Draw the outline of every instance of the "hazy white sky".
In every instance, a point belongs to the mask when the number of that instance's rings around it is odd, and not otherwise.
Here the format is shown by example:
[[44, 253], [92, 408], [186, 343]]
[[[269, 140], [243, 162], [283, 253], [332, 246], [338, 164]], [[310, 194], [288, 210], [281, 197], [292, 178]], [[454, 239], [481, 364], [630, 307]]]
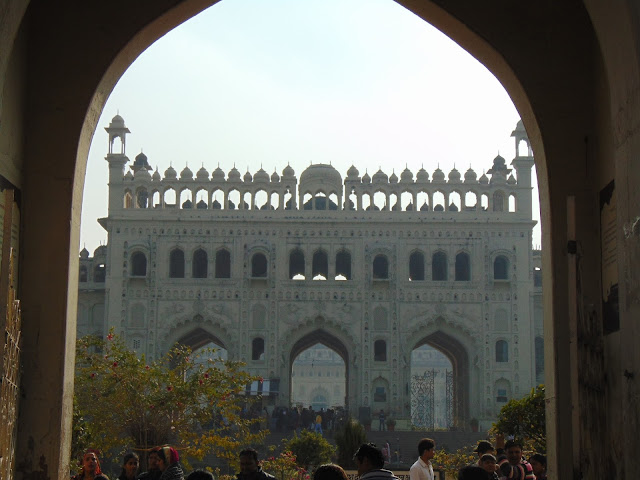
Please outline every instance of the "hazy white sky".
[[[92, 251], [108, 238], [95, 219], [107, 216], [107, 134], [103, 129], [118, 112], [132, 132], [127, 139], [127, 156], [132, 160], [142, 149], [149, 158], [149, 163], [161, 173], [171, 164], [179, 173], [186, 164], [195, 172], [203, 165], [211, 172], [219, 165], [226, 173], [235, 165], [243, 174], [248, 168], [253, 175], [261, 166], [269, 173], [282, 170], [289, 163], [298, 175], [311, 163], [331, 163], [344, 175], [351, 164], [371, 175], [381, 167], [389, 176], [393, 170], [399, 175], [406, 165], [415, 173], [422, 165], [431, 175], [438, 166], [447, 174], [455, 166], [463, 174], [470, 165], [479, 175], [490, 168], [498, 152], [510, 162], [516, 151], [510, 134], [520, 117], [503, 87], [487, 69], [438, 30], [390, 0], [224, 0], [164, 36], [145, 51], [120, 79], [106, 104], [89, 153], [82, 217], [81, 245]], [[540, 225], [534, 231], [534, 245], [540, 245]], [[534, 189], [534, 203], [536, 210], [538, 191]]]

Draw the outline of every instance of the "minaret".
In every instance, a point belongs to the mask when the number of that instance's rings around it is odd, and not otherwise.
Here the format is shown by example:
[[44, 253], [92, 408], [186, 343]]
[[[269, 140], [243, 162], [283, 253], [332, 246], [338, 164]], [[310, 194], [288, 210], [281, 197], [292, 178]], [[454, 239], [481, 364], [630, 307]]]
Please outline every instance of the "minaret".
[[[125, 156], [126, 136], [130, 131], [125, 125], [124, 119], [121, 116], [117, 115], [113, 117], [109, 126], [105, 128], [109, 136], [109, 148], [108, 153], [105, 159], [109, 164], [109, 213], [124, 208], [124, 192], [122, 188], [125, 164], [130, 160]], [[118, 137], [120, 140], [121, 146], [119, 154], [113, 151], [115, 141]]]
[[[532, 168], [534, 164], [534, 158], [529, 139], [523, 125], [522, 120], [519, 120], [515, 129], [511, 134], [515, 141], [515, 150], [516, 154], [511, 164], [516, 171], [518, 188], [517, 197], [518, 212], [527, 214], [528, 218], [532, 218], [532, 198], [531, 191], [532, 187], [531, 174]], [[525, 155], [521, 155], [520, 148], [522, 142], [526, 143], [526, 150]]]

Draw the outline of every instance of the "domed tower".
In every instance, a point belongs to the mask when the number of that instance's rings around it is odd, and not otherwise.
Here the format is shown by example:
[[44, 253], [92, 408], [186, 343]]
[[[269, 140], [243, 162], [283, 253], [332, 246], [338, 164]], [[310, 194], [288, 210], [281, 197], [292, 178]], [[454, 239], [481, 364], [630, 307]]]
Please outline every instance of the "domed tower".
[[[325, 164], [316, 164], [310, 166], [302, 172], [300, 176], [299, 193], [299, 204], [302, 208], [305, 194], [310, 193], [314, 199], [317, 193], [322, 192], [326, 195], [327, 203], [327, 209], [330, 194], [336, 194], [337, 198], [337, 208], [342, 210], [342, 198], [343, 192], [341, 175], [333, 166]], [[312, 210], [315, 206], [315, 202], [312, 202]]]
[[[530, 218], [532, 217], [532, 207], [531, 190], [532, 186], [531, 175], [534, 159], [533, 154], [528, 137], [523, 125], [522, 120], [520, 120], [511, 135], [515, 139], [516, 155], [511, 164], [516, 171], [517, 183], [517, 206], [518, 212], [525, 214]], [[526, 156], [520, 155], [519, 146], [524, 142], [527, 148]]]
[[[126, 127], [124, 119], [120, 115], [116, 115], [112, 119], [108, 127], [104, 127], [109, 137], [108, 153], [105, 159], [109, 164], [109, 212], [115, 211], [124, 208], [124, 197], [123, 184], [125, 165], [129, 160], [126, 156], [126, 135], [131, 131]], [[117, 138], [120, 142], [120, 152], [114, 152], [114, 147]]]

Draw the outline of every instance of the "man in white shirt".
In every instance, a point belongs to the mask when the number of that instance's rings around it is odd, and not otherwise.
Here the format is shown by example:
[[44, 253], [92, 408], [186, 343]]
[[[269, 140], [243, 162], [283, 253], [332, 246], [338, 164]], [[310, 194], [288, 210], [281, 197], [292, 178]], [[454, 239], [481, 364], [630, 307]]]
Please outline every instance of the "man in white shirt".
[[434, 475], [433, 468], [431, 464], [431, 460], [435, 454], [435, 441], [429, 438], [423, 438], [418, 445], [419, 459], [410, 467], [410, 480], [434, 480]]

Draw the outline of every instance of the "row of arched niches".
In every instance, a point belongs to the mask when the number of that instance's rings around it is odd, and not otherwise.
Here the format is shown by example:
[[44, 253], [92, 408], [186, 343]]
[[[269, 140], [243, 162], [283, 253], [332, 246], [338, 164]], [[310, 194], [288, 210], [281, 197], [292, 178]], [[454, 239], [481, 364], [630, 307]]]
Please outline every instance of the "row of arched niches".
[[475, 171], [469, 167], [462, 179], [459, 171], [455, 168], [449, 172], [447, 180], [443, 171], [438, 168], [431, 177], [422, 167], [415, 175], [406, 167], [398, 177], [394, 172], [389, 176], [380, 169], [371, 178], [367, 172], [361, 177], [357, 167], [351, 166], [343, 183], [341, 175], [333, 166], [325, 164], [311, 165], [302, 172], [299, 184], [292, 167], [286, 166], [280, 177], [275, 171], [270, 175], [262, 168], [252, 176], [248, 170], [243, 177], [235, 167], [227, 174], [218, 166], [211, 175], [203, 166], [194, 174], [187, 166], [178, 174], [171, 165], [162, 178], [157, 169], [152, 175], [147, 156], [140, 153], [123, 179], [123, 208], [207, 209], [230, 210], [282, 210], [298, 210], [301, 204], [303, 210], [408, 211], [460, 212], [467, 211], [517, 212], [521, 195], [531, 197], [530, 185], [519, 184], [511, 169], [506, 166], [505, 159], [499, 155], [494, 159], [492, 168], [478, 179]]

